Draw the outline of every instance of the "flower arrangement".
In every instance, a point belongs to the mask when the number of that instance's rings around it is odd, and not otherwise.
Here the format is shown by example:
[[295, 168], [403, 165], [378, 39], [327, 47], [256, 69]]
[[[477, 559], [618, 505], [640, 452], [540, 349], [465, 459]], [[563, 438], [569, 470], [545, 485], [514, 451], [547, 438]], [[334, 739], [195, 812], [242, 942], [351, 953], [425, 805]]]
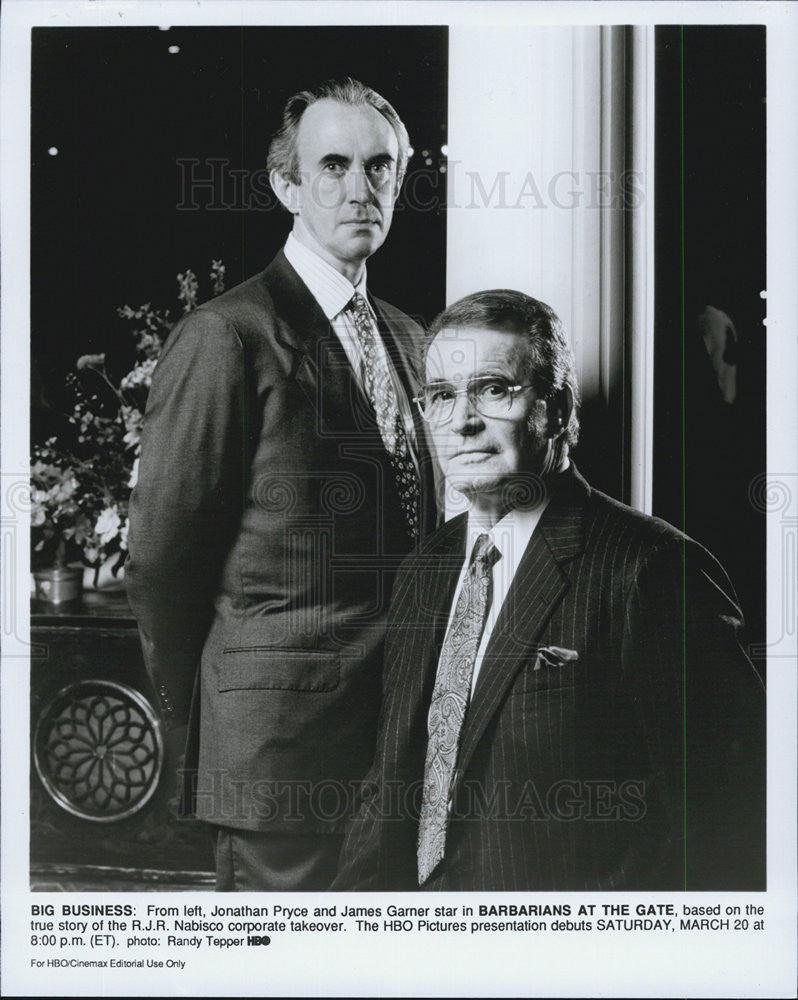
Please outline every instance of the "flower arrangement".
[[[53, 436], [33, 449], [31, 484], [33, 546], [39, 562], [61, 567], [79, 559], [95, 569], [95, 581], [101, 565], [115, 558], [111, 570], [116, 577], [124, 563], [127, 551], [128, 503], [131, 490], [136, 481], [145, 406], [154, 371], [164, 343], [174, 324], [167, 311], [157, 310], [148, 303], [134, 309], [126, 305], [117, 310], [119, 316], [132, 324], [136, 359], [133, 368], [116, 381], [107, 368], [105, 354], [86, 354], [77, 359], [76, 371], [66, 377], [75, 404], [68, 418], [75, 432], [67, 443]], [[196, 308], [199, 285], [196, 275], [190, 270], [177, 275], [178, 297], [184, 315]], [[224, 291], [225, 266], [214, 259], [210, 271], [213, 296]]]

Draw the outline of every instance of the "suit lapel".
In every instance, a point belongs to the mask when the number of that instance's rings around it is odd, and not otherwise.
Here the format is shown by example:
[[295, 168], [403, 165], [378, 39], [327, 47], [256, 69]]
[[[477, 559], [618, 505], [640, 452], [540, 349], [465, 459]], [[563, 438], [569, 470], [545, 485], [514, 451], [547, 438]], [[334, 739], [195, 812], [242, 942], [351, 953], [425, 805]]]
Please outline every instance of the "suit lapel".
[[457, 775], [453, 791], [455, 795], [477, 745], [521, 666], [528, 660], [547, 621], [570, 586], [567, 564], [583, 547], [583, 505], [588, 487], [573, 467], [556, 479], [551, 488], [551, 499], [524, 553], [504, 602], [486, 650], [470, 705], [464, 723], [458, 756]]
[[437, 668], [438, 658], [464, 556], [467, 516], [461, 515], [446, 523], [432, 537], [423, 558], [423, 569], [407, 578], [401, 601], [392, 611], [397, 623], [404, 626], [400, 632], [397, 656], [401, 657], [403, 672], [397, 687], [397, 697], [403, 702], [401, 735], [398, 742], [397, 775], [416, 781], [418, 766], [423, 770], [427, 733], [427, 716]]
[[381, 337], [401, 382], [408, 400], [415, 431], [415, 448], [424, 489], [424, 507], [422, 521], [423, 535], [436, 528], [438, 520], [438, 504], [436, 498], [443, 486], [439, 466], [433, 457], [433, 447], [428, 426], [421, 416], [412, 398], [416, 395], [421, 377], [419, 347], [406, 325], [389, 321], [385, 304], [378, 299], [370, 296], [371, 304], [377, 317]]
[[332, 327], [317, 302], [281, 250], [264, 272], [264, 279], [278, 315], [286, 322], [277, 330], [277, 339], [295, 352], [316, 356], [316, 343], [333, 335]]
[[[434, 550], [430, 552], [422, 574], [419, 594], [428, 624], [424, 630], [422, 654], [422, 670], [423, 690], [433, 687], [439, 654], [448, 623], [449, 616], [465, 554], [467, 516], [463, 514], [446, 523], [436, 538]], [[425, 703], [425, 710], [429, 704], [428, 698]]]
[[403, 329], [398, 328], [387, 319], [384, 304], [378, 299], [370, 297], [372, 306], [377, 317], [379, 330], [382, 341], [401, 382], [410, 405], [411, 413], [415, 429], [420, 463], [429, 453], [429, 445], [427, 441], [427, 428], [412, 400], [417, 393], [419, 377], [418, 372], [418, 360], [415, 354], [417, 347]]
[[[294, 353], [294, 363], [290, 374], [319, 413], [320, 425], [327, 432], [335, 435], [346, 434], [356, 438], [358, 447], [373, 442], [381, 443], [373, 405], [362, 390], [339, 338], [308, 288], [288, 261], [281, 249], [264, 273], [264, 279], [278, 315], [282, 321], [275, 335], [279, 342]], [[385, 304], [378, 299], [372, 301], [386, 348], [409, 396], [415, 393], [414, 377], [415, 367], [411, 338], [388, 319]], [[411, 403], [422, 478], [424, 503], [422, 525], [425, 533], [434, 528], [437, 520], [437, 466], [433, 459], [427, 436], [427, 428]]]
[[377, 318], [380, 335], [409, 398], [415, 395], [419, 378], [419, 359], [417, 355], [418, 346], [408, 332], [398, 327], [388, 319], [386, 304], [379, 299], [369, 295], [370, 302]]
[[284, 320], [277, 332], [277, 339], [294, 353], [295, 359], [291, 374], [319, 412], [323, 427], [330, 431], [356, 433], [368, 432], [373, 435], [377, 424], [373, 407], [360, 388], [345, 351], [326, 316], [305, 284], [290, 264], [281, 250], [263, 274], [278, 315]]

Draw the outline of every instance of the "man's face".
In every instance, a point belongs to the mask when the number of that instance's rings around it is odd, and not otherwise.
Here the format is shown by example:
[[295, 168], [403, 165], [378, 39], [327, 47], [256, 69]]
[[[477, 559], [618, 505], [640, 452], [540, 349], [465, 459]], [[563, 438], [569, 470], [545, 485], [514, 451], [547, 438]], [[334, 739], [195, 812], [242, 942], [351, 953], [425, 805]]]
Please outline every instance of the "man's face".
[[[475, 507], [502, 513], [503, 487], [540, 471], [548, 451], [546, 402], [535, 398], [533, 388], [525, 388], [514, 394], [512, 404], [501, 416], [487, 416], [479, 412], [464, 393], [457, 395], [451, 419], [443, 424], [431, 424], [436, 451], [448, 483], [467, 496]], [[528, 385], [532, 380], [526, 338], [519, 334], [480, 328], [441, 331], [430, 345], [426, 366], [426, 384], [446, 383], [456, 390], [464, 388], [470, 379], [494, 376], [510, 385]]]
[[297, 151], [301, 183], [291, 186], [296, 235], [350, 280], [358, 275], [364, 261], [383, 244], [390, 227], [397, 190], [398, 140], [389, 122], [372, 106], [355, 107], [324, 98], [312, 104], [302, 115], [297, 136]]

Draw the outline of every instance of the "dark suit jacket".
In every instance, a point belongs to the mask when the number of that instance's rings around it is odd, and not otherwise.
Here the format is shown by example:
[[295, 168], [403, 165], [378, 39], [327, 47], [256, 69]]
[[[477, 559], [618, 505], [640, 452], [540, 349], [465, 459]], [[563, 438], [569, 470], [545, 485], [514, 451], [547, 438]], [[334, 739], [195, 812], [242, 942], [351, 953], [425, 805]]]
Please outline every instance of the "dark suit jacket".
[[[594, 490], [572, 469], [550, 482], [551, 499], [524, 554], [488, 644], [462, 731], [445, 857], [424, 887], [439, 890], [604, 890], [611, 889], [763, 888], [764, 699], [762, 685], [735, 638], [741, 619], [728, 578], [709, 553], [664, 522], [637, 513]], [[465, 514], [440, 527], [404, 564], [397, 578], [387, 634], [383, 705], [376, 758], [364, 784], [362, 806], [347, 835], [336, 889], [416, 889], [416, 845], [428, 712], [438, 657], [464, 553]], [[578, 652], [578, 660], [560, 663], [538, 650], [554, 646]]]
[[[362, 777], [373, 755], [379, 699], [384, 627], [393, 576], [411, 545], [390, 462], [379, 435], [373, 410], [358, 386], [340, 342], [309, 291], [281, 252], [264, 272], [197, 309], [174, 327], [158, 363], [148, 401], [138, 481], [131, 499], [127, 581], [131, 604], [138, 619], [146, 661], [167, 723], [189, 723], [184, 808], [209, 821], [246, 829], [336, 829], [347, 813], [338, 796]], [[413, 355], [420, 328], [404, 314], [375, 298], [383, 338], [410, 395], [413, 391]], [[428, 530], [435, 518], [429, 454], [420, 420], [416, 431], [425, 488], [422, 521]]]

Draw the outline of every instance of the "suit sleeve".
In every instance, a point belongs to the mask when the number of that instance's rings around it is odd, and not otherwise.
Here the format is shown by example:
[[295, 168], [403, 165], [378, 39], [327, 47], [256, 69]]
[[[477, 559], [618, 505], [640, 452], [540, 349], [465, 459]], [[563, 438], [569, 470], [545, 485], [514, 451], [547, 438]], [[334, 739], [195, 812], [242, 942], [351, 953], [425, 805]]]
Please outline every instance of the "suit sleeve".
[[661, 821], [670, 828], [672, 859], [687, 890], [751, 890], [764, 888], [764, 688], [739, 641], [743, 618], [726, 573], [705, 549], [686, 539], [672, 539], [664, 542], [647, 556], [628, 594], [623, 655], [624, 672], [644, 736], [651, 767], [652, 784], [657, 786], [665, 812]]
[[[383, 670], [382, 693], [374, 759], [359, 788], [353, 818], [346, 827], [337, 876], [331, 888], [335, 891], [409, 891], [417, 888], [415, 873], [415, 841], [417, 830], [417, 817], [407, 812], [414, 792], [404, 780], [388, 780], [390, 762], [396, 760], [398, 744], [401, 740], [400, 729], [407, 722], [402, 711], [403, 690], [399, 659], [389, 653]], [[402, 618], [413, 593], [418, 564], [410, 556], [400, 570], [393, 591], [387, 629], [389, 646], [393, 628], [401, 636]], [[415, 735], [422, 754], [426, 752], [426, 731], [420, 731]]]
[[383, 888], [380, 882], [380, 862], [381, 840], [378, 821], [375, 811], [379, 806], [379, 783], [382, 770], [379, 754], [361, 783], [356, 802], [356, 813], [346, 829], [336, 877], [331, 887], [331, 891], [375, 891]]
[[211, 310], [202, 309], [185, 318], [173, 331], [156, 368], [146, 410], [138, 479], [131, 498], [126, 579], [130, 602], [139, 624], [144, 654], [166, 724], [179, 725], [186, 721], [202, 647], [212, 619], [214, 594], [241, 514], [244, 466], [244, 351], [233, 325]]
[[357, 791], [354, 803], [353, 815], [345, 830], [337, 875], [331, 887], [332, 891], [375, 891], [387, 888], [383, 883], [382, 860], [384, 831], [379, 813], [387, 808], [390, 812], [390, 804], [385, 801], [386, 744], [390, 734], [388, 728], [392, 723], [387, 723], [386, 678], [383, 672], [383, 693], [380, 706], [374, 758]]

